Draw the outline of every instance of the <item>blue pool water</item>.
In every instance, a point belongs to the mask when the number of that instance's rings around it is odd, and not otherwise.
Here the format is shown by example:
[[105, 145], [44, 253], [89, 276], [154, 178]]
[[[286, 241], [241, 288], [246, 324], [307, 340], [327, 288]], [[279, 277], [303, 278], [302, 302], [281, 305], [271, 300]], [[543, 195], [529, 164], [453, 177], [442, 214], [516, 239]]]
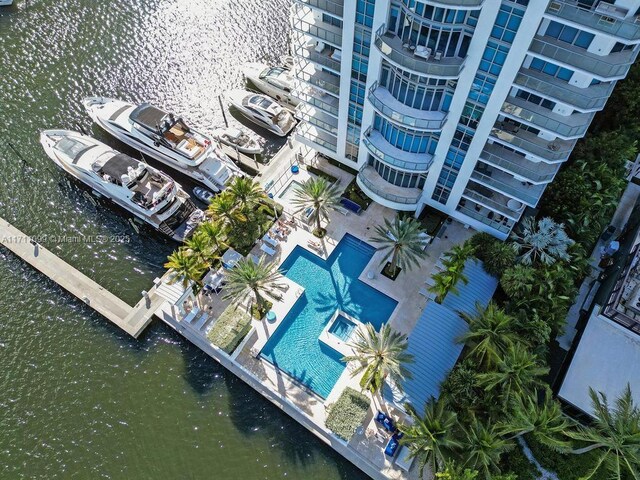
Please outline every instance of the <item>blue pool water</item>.
[[326, 261], [300, 246], [296, 247], [283, 263], [281, 268], [287, 277], [305, 288], [305, 294], [300, 297], [261, 351], [262, 357], [310, 388], [320, 396], [326, 398], [345, 368], [341, 354], [319, 341], [320, 334], [336, 311], [340, 310], [364, 323], [371, 323], [377, 330], [388, 320], [397, 304], [395, 300], [357, 279], [374, 254], [375, 248], [350, 235], [345, 235]]
[[336, 319], [333, 323], [329, 329], [329, 332], [343, 341], [347, 341], [355, 328], [355, 324], [350, 320], [339, 314]]

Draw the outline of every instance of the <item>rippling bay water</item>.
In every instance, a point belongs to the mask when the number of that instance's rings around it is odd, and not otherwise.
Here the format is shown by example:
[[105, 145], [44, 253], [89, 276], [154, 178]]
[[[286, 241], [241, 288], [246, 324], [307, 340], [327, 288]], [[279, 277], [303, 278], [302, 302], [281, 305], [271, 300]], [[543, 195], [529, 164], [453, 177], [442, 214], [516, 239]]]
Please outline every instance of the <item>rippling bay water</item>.
[[[8, 253], [0, 251], [0, 478], [119, 478], [311, 479], [364, 478], [356, 469], [231, 374], [163, 325], [155, 322], [139, 341], [134, 341]], [[116, 1], [80, 0], [16, 0], [17, 5], [0, 10], [0, 214], [28, 234], [72, 238], [125, 235], [129, 242], [43, 242], [70, 263], [132, 304], [162, 271], [162, 262], [175, 245], [149, 232], [133, 233], [126, 216], [102, 204], [94, 205], [52, 165], [38, 144], [38, 131], [47, 128], [90, 128], [98, 138], [124, 150], [90, 123], [79, 102], [84, 95], [100, 95], [155, 102], [177, 112], [207, 131], [222, 122], [217, 96], [226, 89], [243, 85], [238, 66], [244, 61], [273, 61], [286, 52], [288, 0], [140, 0]]]

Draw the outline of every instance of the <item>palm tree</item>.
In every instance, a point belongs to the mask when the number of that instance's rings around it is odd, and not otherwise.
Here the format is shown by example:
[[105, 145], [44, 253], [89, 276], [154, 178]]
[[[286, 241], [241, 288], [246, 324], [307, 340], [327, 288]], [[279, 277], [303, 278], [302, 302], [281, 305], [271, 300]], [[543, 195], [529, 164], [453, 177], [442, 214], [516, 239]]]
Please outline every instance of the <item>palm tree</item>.
[[492, 472], [500, 472], [498, 465], [501, 455], [514, 447], [513, 442], [502, 437], [496, 425], [487, 426], [474, 417], [471, 423], [465, 431], [461, 450], [465, 459], [465, 466], [479, 470], [484, 473], [486, 479], [492, 478]]
[[463, 264], [472, 256], [474, 255], [476, 248], [471, 241], [467, 241], [463, 243], [453, 246], [444, 256], [443, 265], [448, 263], [456, 265]]
[[625, 472], [631, 475], [627, 478], [639, 479], [640, 465], [640, 409], [634, 403], [629, 383], [620, 396], [616, 399], [614, 407], [610, 408], [606, 395], [590, 388], [590, 393], [595, 420], [591, 426], [579, 426], [576, 431], [571, 431], [566, 434], [571, 438], [590, 445], [571, 452], [575, 454], [581, 454], [593, 450], [600, 450], [601, 453], [592, 471], [582, 479], [589, 480], [604, 466], [610, 473], [609, 478], [620, 480]]
[[505, 293], [511, 298], [528, 296], [532, 290], [535, 283], [535, 268], [527, 265], [519, 264], [505, 270], [500, 280], [500, 284]]
[[516, 395], [533, 394], [536, 388], [542, 388], [544, 384], [542, 378], [550, 369], [540, 366], [537, 356], [528, 351], [521, 343], [515, 343], [509, 348], [504, 357], [496, 364], [496, 370], [478, 374], [478, 384], [487, 391], [498, 389], [501, 393], [504, 408], [508, 405]]
[[208, 267], [207, 263], [202, 260], [198, 255], [194, 255], [184, 248], [180, 248], [169, 256], [167, 261], [164, 265], [165, 268], [174, 270], [174, 275], [170, 282], [173, 283], [180, 278], [184, 287], [187, 288], [190, 282], [199, 283]]
[[424, 406], [424, 415], [420, 417], [412, 406], [407, 404], [407, 410], [414, 422], [410, 425], [399, 424], [399, 428], [404, 434], [401, 442], [407, 445], [411, 456], [419, 459], [420, 468], [419, 477], [422, 478], [424, 467], [428, 465], [434, 474], [444, 469], [446, 463], [455, 451], [461, 446], [455, 437], [458, 424], [456, 413], [445, 409], [445, 402], [437, 401], [432, 397]]
[[453, 461], [448, 461], [445, 468], [443, 472], [436, 473], [435, 478], [438, 480], [477, 480], [479, 473], [477, 470], [472, 470], [458, 465]]
[[337, 187], [331, 184], [324, 178], [320, 177], [310, 179], [294, 189], [294, 197], [291, 202], [298, 208], [294, 213], [297, 214], [308, 209], [312, 210], [309, 219], [316, 224], [316, 233], [321, 236], [325, 235], [321, 225], [322, 220], [329, 221], [329, 210], [337, 205], [339, 198]]
[[436, 294], [435, 302], [441, 303], [449, 292], [458, 293], [457, 285], [461, 280], [464, 284], [468, 284], [468, 279], [464, 274], [465, 262], [455, 262], [447, 259], [442, 261], [444, 268], [437, 273], [432, 275], [433, 285], [428, 288], [429, 291]]
[[246, 218], [237, 208], [236, 201], [233, 195], [229, 190], [225, 190], [214, 198], [211, 202], [208, 208], [208, 213], [212, 216], [220, 221], [223, 225], [233, 227], [239, 222], [245, 220]]
[[227, 189], [240, 207], [242, 210], [247, 209], [258, 203], [260, 199], [265, 198], [265, 192], [259, 183], [248, 177], [237, 177]]
[[262, 294], [273, 294], [275, 290], [284, 291], [285, 287], [280, 281], [282, 277], [281, 272], [277, 270], [274, 263], [267, 263], [262, 257], [256, 264], [252, 258], [244, 259], [239, 261], [232, 270], [227, 270], [225, 274], [227, 283], [224, 288], [226, 292], [222, 299], [231, 300], [239, 304], [245, 302], [251, 295], [255, 300], [260, 318], [266, 313], [265, 302]]
[[349, 345], [354, 351], [354, 355], [343, 357], [344, 362], [357, 361], [358, 365], [351, 373], [352, 377], [364, 372], [360, 384], [363, 389], [367, 389], [374, 394], [378, 393], [387, 379], [397, 388], [402, 389], [401, 381], [412, 376], [403, 365], [413, 361], [413, 356], [405, 352], [408, 345], [406, 336], [392, 329], [388, 324], [384, 324], [378, 333], [371, 323], [367, 323], [364, 330], [358, 328], [355, 340]]
[[470, 353], [478, 362], [486, 367], [496, 366], [505, 355], [518, 341], [516, 330], [517, 325], [515, 319], [497, 306], [494, 302], [490, 302], [485, 310], [480, 304], [476, 304], [476, 314], [472, 315], [461, 313], [462, 317], [466, 320], [470, 329], [459, 338], [459, 342], [464, 343], [470, 348]]
[[567, 251], [568, 247], [574, 243], [565, 232], [564, 225], [557, 223], [548, 217], [543, 218], [536, 223], [535, 217], [527, 217], [522, 222], [518, 230], [513, 232], [511, 237], [512, 241], [512, 247], [519, 255], [519, 261], [527, 266], [539, 261], [549, 266], [559, 260], [569, 261], [570, 257]]
[[514, 437], [521, 437], [526, 434], [531, 434], [536, 441], [556, 451], [567, 453], [572, 445], [564, 438], [572, 424], [562, 411], [559, 402], [553, 399], [551, 390], [547, 387], [543, 401], [537, 402], [537, 395], [519, 395], [513, 400], [510, 416], [501, 426], [503, 434], [514, 434]]
[[213, 259], [214, 253], [214, 249], [210, 237], [205, 233], [199, 229], [197, 230], [185, 244], [188, 253], [197, 256], [204, 262], [208, 264]]
[[398, 268], [409, 270], [414, 266], [419, 266], [420, 260], [426, 257], [425, 246], [425, 233], [419, 221], [413, 218], [401, 219], [398, 214], [392, 222], [388, 219], [384, 218], [384, 224], [375, 227], [376, 236], [372, 237], [371, 241], [381, 245], [380, 250], [387, 250], [380, 264], [385, 264], [388, 260], [390, 263], [391, 276], [395, 276]]
[[225, 238], [226, 238], [224, 226], [221, 222], [213, 221], [205, 221], [198, 227], [198, 231], [201, 232], [208, 237], [210, 243], [214, 249], [214, 250], [219, 251], [226, 247]]

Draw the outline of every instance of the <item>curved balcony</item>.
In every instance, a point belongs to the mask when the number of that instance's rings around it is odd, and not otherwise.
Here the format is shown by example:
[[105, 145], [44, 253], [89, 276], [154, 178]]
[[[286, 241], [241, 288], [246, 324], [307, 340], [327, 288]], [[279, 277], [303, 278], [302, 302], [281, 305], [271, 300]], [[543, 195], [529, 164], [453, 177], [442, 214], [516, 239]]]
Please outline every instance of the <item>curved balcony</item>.
[[363, 143], [370, 153], [381, 161], [392, 166], [405, 170], [415, 172], [427, 172], [431, 166], [434, 160], [432, 155], [424, 153], [412, 153], [401, 150], [388, 143], [381, 133], [369, 127], [362, 139]]
[[391, 121], [416, 130], [427, 131], [438, 131], [442, 129], [447, 119], [447, 113], [439, 111], [423, 111], [409, 107], [396, 99], [393, 96], [386, 88], [379, 86], [377, 81], [370, 87], [368, 98], [374, 108], [382, 115]]
[[412, 211], [416, 209], [422, 193], [422, 189], [399, 187], [389, 183], [381, 177], [373, 167], [365, 165], [360, 171], [356, 177], [356, 182], [361, 189], [371, 198], [378, 203], [396, 210], [407, 211]]
[[546, 15], [552, 17], [556, 17], [590, 29], [597, 33], [606, 34], [625, 41], [632, 42], [636, 42], [640, 40], [640, 23], [636, 23], [636, 18], [632, 16], [629, 17], [626, 9], [611, 4], [601, 5], [605, 2], [597, 2], [595, 8], [591, 10], [578, 7], [576, 0], [552, 0], [549, 4], [546, 10]]
[[344, 1], [342, 0], [295, 0], [299, 3], [322, 11], [339, 17], [343, 17]]
[[443, 57], [436, 61], [436, 54], [428, 54], [404, 45], [402, 40], [399, 36], [387, 31], [387, 27], [384, 23], [376, 32], [375, 45], [386, 60], [397, 67], [419, 75], [453, 79], [459, 77], [465, 63], [465, 59], [454, 57]]

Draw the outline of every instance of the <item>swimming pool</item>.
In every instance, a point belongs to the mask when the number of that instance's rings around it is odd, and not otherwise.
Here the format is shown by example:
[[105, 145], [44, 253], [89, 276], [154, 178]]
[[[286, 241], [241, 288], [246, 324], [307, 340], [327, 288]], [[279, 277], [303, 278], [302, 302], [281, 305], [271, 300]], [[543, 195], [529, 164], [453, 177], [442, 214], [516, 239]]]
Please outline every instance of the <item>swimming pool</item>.
[[280, 201], [288, 203], [294, 198], [294, 189], [303, 185], [299, 182], [293, 179], [286, 187], [283, 191], [279, 193], [278, 198]]
[[339, 314], [336, 319], [329, 329], [329, 332], [344, 342], [348, 341], [351, 334], [354, 330], [356, 325], [350, 320]]
[[375, 253], [375, 248], [351, 235], [345, 235], [326, 261], [298, 245], [282, 264], [281, 268], [287, 277], [305, 288], [305, 294], [300, 297], [261, 351], [261, 356], [311, 389], [321, 397], [326, 398], [345, 368], [341, 354], [319, 340], [319, 336], [336, 311], [340, 310], [364, 323], [372, 323], [377, 330], [387, 321], [397, 305], [396, 301], [357, 279]]

